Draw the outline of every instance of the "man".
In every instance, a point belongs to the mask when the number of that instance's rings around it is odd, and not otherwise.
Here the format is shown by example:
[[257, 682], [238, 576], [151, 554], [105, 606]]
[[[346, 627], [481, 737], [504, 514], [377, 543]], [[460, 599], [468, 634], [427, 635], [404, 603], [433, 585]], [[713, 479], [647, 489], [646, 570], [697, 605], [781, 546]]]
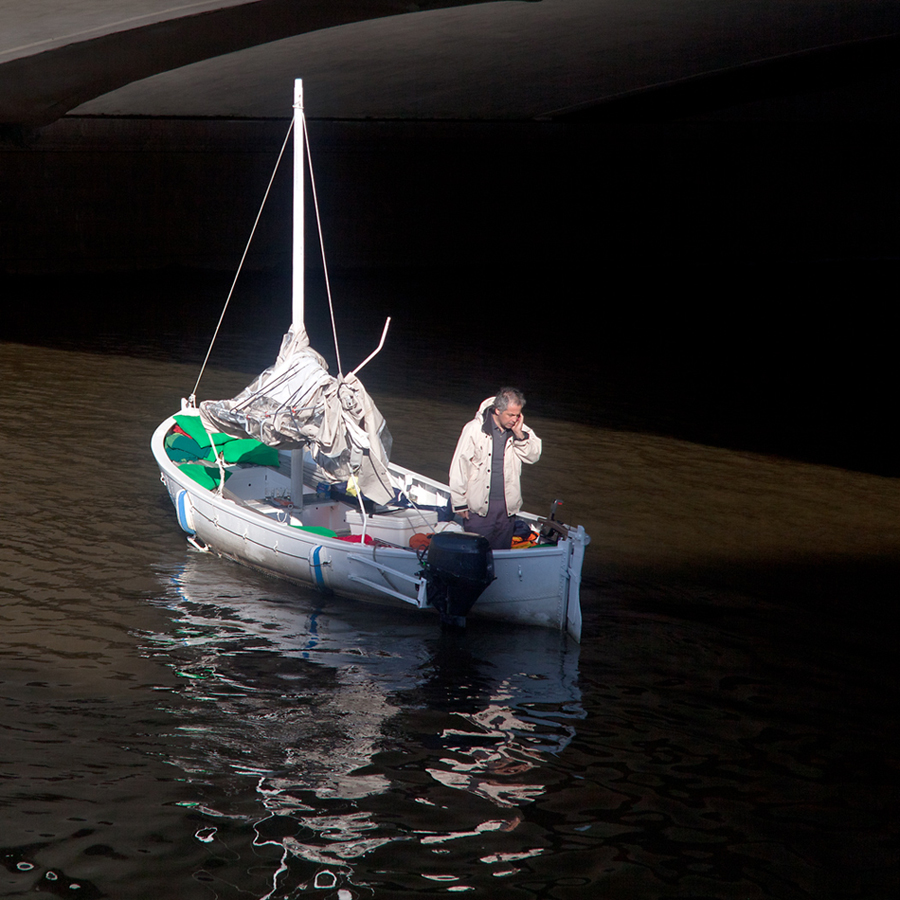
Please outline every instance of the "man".
[[526, 400], [518, 389], [505, 387], [496, 396], [483, 401], [474, 419], [464, 426], [451, 463], [450, 476], [451, 502], [455, 513], [463, 518], [465, 530], [487, 536], [492, 549], [510, 549], [516, 516], [522, 505], [520, 478], [522, 462], [532, 464], [540, 458], [542, 442], [534, 432], [525, 428], [522, 410]]

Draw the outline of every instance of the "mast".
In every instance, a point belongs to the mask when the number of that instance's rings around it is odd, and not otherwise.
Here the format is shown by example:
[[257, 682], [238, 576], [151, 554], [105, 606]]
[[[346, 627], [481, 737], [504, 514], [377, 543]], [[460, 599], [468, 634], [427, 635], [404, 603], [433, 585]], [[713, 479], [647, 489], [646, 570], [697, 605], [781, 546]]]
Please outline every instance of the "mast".
[[304, 327], [304, 272], [305, 268], [304, 247], [304, 161], [305, 123], [303, 105], [302, 78], [294, 81], [293, 124], [294, 146], [293, 175], [293, 238], [292, 261], [292, 324], [295, 332]]
[[[303, 104], [302, 79], [296, 79], [294, 83], [293, 122], [294, 148], [293, 173], [293, 226], [292, 249], [292, 331], [296, 334], [299, 329], [305, 329], [304, 312], [304, 161], [305, 127]], [[291, 451], [291, 501], [297, 513], [303, 511], [303, 467], [304, 449]]]

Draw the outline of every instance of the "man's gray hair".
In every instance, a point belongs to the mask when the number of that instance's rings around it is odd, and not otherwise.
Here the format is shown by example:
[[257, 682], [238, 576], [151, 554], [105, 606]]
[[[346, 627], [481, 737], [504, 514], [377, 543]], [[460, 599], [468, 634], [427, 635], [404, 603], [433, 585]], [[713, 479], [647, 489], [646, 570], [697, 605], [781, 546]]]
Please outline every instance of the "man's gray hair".
[[493, 405], [494, 410], [499, 413], [505, 411], [509, 405], [515, 405], [523, 408], [526, 402], [523, 393], [518, 389], [511, 387], [503, 387], [498, 392], [494, 400]]

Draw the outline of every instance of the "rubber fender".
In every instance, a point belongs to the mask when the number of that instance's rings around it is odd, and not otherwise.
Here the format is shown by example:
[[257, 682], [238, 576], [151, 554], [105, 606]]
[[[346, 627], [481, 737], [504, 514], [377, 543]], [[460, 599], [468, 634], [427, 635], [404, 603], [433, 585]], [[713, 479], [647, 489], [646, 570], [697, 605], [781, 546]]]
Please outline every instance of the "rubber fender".
[[327, 549], [321, 545], [317, 545], [310, 550], [308, 557], [310, 571], [315, 587], [319, 590], [325, 593], [330, 593], [326, 572], [330, 566], [330, 556]]
[[191, 535], [196, 533], [194, 526], [193, 515], [193, 509], [190, 497], [186, 490], [180, 490], [177, 495], [175, 501], [175, 506], [178, 522], [183, 531]]

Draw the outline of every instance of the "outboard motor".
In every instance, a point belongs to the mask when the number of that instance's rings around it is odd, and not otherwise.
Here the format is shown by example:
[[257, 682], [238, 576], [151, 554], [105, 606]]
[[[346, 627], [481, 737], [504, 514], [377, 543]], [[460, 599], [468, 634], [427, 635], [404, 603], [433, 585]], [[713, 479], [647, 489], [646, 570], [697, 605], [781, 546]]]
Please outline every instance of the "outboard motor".
[[424, 559], [427, 597], [429, 601], [440, 613], [442, 625], [463, 628], [465, 624], [465, 617], [484, 590], [495, 580], [493, 554], [488, 541], [484, 536], [465, 532], [441, 532], [433, 536]]

